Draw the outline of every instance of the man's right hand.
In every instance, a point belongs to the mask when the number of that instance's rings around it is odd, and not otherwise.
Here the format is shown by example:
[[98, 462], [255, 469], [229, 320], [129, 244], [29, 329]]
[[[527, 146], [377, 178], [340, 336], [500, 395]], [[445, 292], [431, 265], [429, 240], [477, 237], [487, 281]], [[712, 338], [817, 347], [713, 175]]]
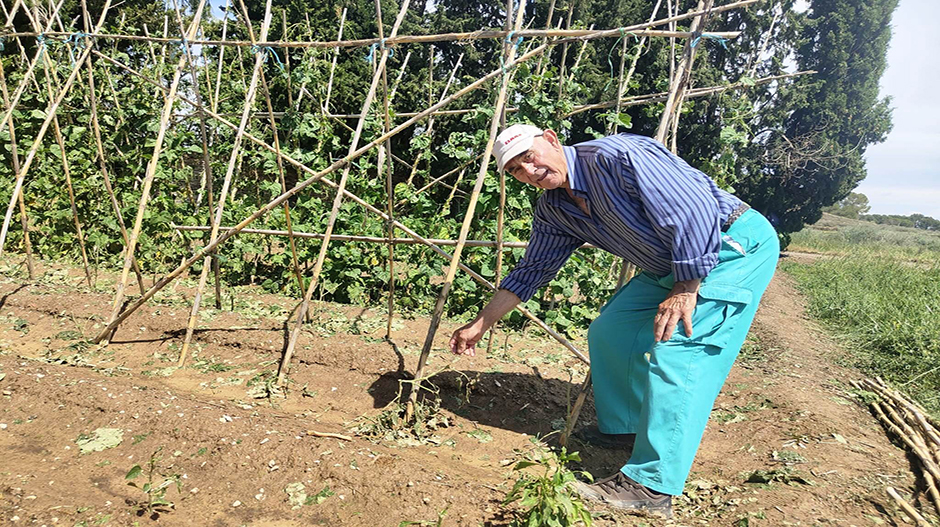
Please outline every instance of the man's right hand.
[[483, 336], [486, 330], [481, 320], [478, 319], [456, 330], [450, 340], [450, 348], [453, 353], [459, 355], [464, 355], [475, 356], [475, 346]]

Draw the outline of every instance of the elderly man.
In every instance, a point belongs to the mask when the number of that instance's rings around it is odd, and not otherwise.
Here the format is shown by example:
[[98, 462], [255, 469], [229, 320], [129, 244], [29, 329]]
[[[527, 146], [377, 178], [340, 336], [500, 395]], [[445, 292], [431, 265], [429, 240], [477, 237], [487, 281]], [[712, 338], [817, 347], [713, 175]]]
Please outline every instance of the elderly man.
[[555, 132], [528, 125], [511, 125], [498, 136], [494, 153], [498, 166], [522, 182], [543, 189], [535, 210], [528, 249], [491, 300], [472, 322], [455, 331], [450, 343], [453, 353], [474, 355], [476, 343], [494, 323], [552, 279], [574, 250], [586, 241], [632, 262], [644, 270], [610, 298], [588, 331], [598, 436], [634, 444], [630, 458], [617, 474], [590, 485], [581, 483], [576, 487], [583, 496], [623, 508], [671, 516], [671, 497], [682, 492], [713, 404], [744, 341], [762, 295], [774, 273], [779, 252], [777, 234], [765, 218], [650, 138], [625, 133], [571, 146], [563, 146]]

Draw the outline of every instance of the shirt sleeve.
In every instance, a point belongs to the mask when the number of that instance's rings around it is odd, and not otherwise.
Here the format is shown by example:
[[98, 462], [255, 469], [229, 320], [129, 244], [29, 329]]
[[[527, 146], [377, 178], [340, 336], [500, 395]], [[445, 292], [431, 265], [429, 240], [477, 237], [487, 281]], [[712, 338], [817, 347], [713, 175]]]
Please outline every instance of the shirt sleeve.
[[500, 288], [512, 292], [524, 302], [533, 296], [537, 290], [550, 282], [570, 256], [583, 242], [555, 225], [548, 220], [543, 201], [539, 200], [533, 220], [530, 240], [524, 256], [501, 283]]
[[626, 151], [623, 169], [636, 181], [636, 191], [644, 207], [644, 211], [656, 234], [670, 250], [672, 270], [676, 281], [704, 278], [717, 265], [720, 246], [720, 213], [718, 201], [710, 191], [707, 176], [693, 168], [651, 138]]

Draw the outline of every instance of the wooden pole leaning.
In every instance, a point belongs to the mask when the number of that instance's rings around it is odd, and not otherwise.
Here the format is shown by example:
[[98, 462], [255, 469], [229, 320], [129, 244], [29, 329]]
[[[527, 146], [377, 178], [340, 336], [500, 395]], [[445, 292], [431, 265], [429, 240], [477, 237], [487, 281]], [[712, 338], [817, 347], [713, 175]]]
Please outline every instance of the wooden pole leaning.
[[[12, 214], [26, 176], [42, 144], [43, 139], [58, 109], [74, 82], [81, 68], [81, 64], [87, 57], [90, 51], [87, 45], [81, 53], [78, 61], [55, 98], [51, 100], [45, 111], [46, 116], [37, 134], [17, 176], [0, 234], [0, 255], [2, 253]], [[106, 0], [99, 22], [94, 31], [97, 32], [103, 25], [106, 16], [110, 8], [111, 0]], [[11, 114], [17, 101], [13, 100], [6, 116], [0, 123], [1, 129]], [[37, 50], [36, 59], [40, 58], [42, 49]], [[36, 60], [31, 64], [35, 65]]]
[[[331, 95], [334, 75], [339, 53], [339, 48], [336, 48], [333, 55], [327, 87], [327, 91], [323, 105], [324, 112], [329, 112], [329, 103]], [[342, 13], [339, 27], [337, 40], [342, 40], [342, 36], [347, 12], [347, 8], [344, 6]], [[305, 83], [301, 88], [301, 96], [304, 90]], [[298, 97], [297, 105], [299, 109], [300, 98]]]
[[[433, 344], [434, 338], [442, 318], [444, 307], [457, 270], [461, 254], [466, 241], [479, 197], [488, 170], [489, 158], [492, 153], [509, 85], [509, 72], [505, 71], [501, 79], [501, 87], [495, 102], [494, 112], [489, 131], [489, 136], [475, 184], [461, 228], [457, 244], [454, 250], [448, 271], [434, 309], [427, 334], [418, 363], [415, 375], [415, 381], [411, 389], [405, 412], [405, 423], [409, 422], [414, 414], [414, 408], [423, 380], [424, 369]], [[521, 27], [524, 16], [526, 0], [520, 0], [514, 28], [518, 31]], [[514, 61], [517, 46], [513, 45], [508, 48], [505, 63]]]
[[[106, 161], [98, 116], [97, 98], [92, 60], [90, 55], [86, 60], [87, 63], [91, 121], [99, 165], [102, 174], [105, 187], [125, 245], [128, 243], [129, 239], [121, 208], [114, 191]], [[146, 291], [143, 277], [136, 256], [131, 263], [142, 295]]]
[[[124, 263], [120, 280], [117, 285], [108, 326], [110, 328], [109, 333], [99, 335], [95, 342], [102, 342], [112, 334], [116, 327], [111, 325], [118, 317], [121, 310], [129, 274], [137, 243], [142, 227], [143, 220], [153, 180], [156, 174], [159, 159], [173, 107], [177, 97], [177, 92], [186, 60], [185, 54], [178, 61], [162, 113], [160, 123], [151, 158], [147, 165], [142, 188], [142, 192], [134, 224], [125, 251]], [[207, 0], [200, 0], [185, 38], [192, 40], [202, 19], [201, 14]]]
[[[394, 192], [393, 177], [394, 167], [390, 142], [386, 141], [380, 147], [378, 154], [377, 173], [386, 172], [386, 195], [387, 201], [386, 212], [390, 220], [394, 219]], [[390, 342], [393, 322], [395, 281], [394, 270], [394, 224], [389, 220], [387, 227], [388, 270], [389, 274], [387, 308], [387, 321], [385, 339]], [[383, 133], [387, 133], [391, 127], [390, 107], [388, 77], [388, 67], [382, 69], [382, 89]], [[383, 20], [380, 0], [375, 1], [379, 37], [384, 38]], [[387, 160], [387, 167], [384, 165]]]
[[[213, 209], [213, 183], [211, 163], [209, 155], [208, 138], [205, 114], [199, 113], [199, 124], [202, 153], [203, 169], [207, 194], [207, 201], [210, 214]], [[194, 100], [202, 107], [201, 91], [199, 87], [199, 78], [190, 44], [184, 40], [183, 45], [184, 54], [186, 58], [193, 84]], [[215, 309], [221, 309], [221, 283], [218, 253], [213, 253], [211, 259], [211, 265], [214, 277], [215, 293]], [[178, 1], [172, 0], [180, 33], [184, 33], [185, 29]], [[211, 86], [208, 90], [210, 101], [210, 106], [212, 105]]]
[[[260, 74], [260, 78], [269, 118], [269, 125], [272, 130], [273, 142], [276, 152], [276, 162], [278, 170], [278, 176], [282, 194], [287, 191], [286, 178], [282, 159], [279, 135], [276, 121], [274, 117], [273, 106], [266, 77], [262, 68]], [[304, 291], [304, 285], [299, 263], [295, 237], [293, 231], [291, 215], [289, 203], [285, 201], [283, 206], [294, 275], [298, 283], [298, 291]], [[287, 92], [290, 93], [290, 87]]]
[[[29, 234], [28, 220], [23, 193], [21, 192], [18, 197], [18, 202], [23, 236], [24, 250], [26, 254], [26, 264], [29, 280], [35, 279], [35, 271], [32, 253], [32, 247]], [[14, 121], [11, 116], [8, 124], [10, 139], [10, 145], [12, 156], [13, 170], [15, 175], [20, 172], [20, 165], [16, 139]], [[9, 108], [10, 103], [2, 61], [0, 61], [0, 89], [2, 89], [3, 102], [5, 107]]]
[[[277, 197], [244, 219], [230, 230], [222, 234], [216, 241], [204, 247], [154, 284], [146, 293], [131, 303], [112, 321], [106, 326], [94, 340], [95, 343], [101, 342], [122, 322], [155, 294], [178, 277], [192, 265], [229, 238], [235, 235], [258, 218], [266, 214], [288, 199], [327, 175], [334, 172], [393, 136], [408, 128], [421, 119], [473, 91], [479, 88], [487, 82], [502, 73], [503, 68], [499, 68], [480, 78], [456, 92], [451, 96], [398, 125], [387, 133], [360, 148], [350, 155], [335, 161], [321, 171], [315, 171], [282, 153], [282, 157], [291, 164], [311, 175], [309, 178], [295, 185], [291, 190]], [[157, 86], [164, 86], [130, 67], [97, 51], [92, 51], [96, 56], [140, 78]], [[220, 115], [205, 108], [200, 108], [191, 100], [183, 96], [175, 94], [182, 100], [213, 117], [217, 121], [234, 130], [238, 127]], [[547, 47], [539, 46], [504, 66], [507, 70], [543, 52]], [[272, 152], [273, 147], [246, 132], [245, 137]], [[396, 224], [397, 228], [402, 229], [403, 225]]]
[[703, 32], [704, 24], [711, 11], [713, 0], [700, 0], [698, 10], [704, 13], [694, 18], [690, 26], [693, 37], [686, 42], [682, 58], [679, 62], [663, 111], [655, 139], [666, 145], [668, 135], [673, 126], [673, 121], [678, 121], [682, 102], [691, 77], [691, 71], [695, 56], [695, 48]]
[[[267, 51], [260, 49], [255, 53], [255, 62], [239, 125], [233, 140], [233, 144], [222, 186], [217, 201], [210, 234], [210, 244], [218, 239], [225, 204], [234, 174], [240, 155], [242, 142], [252, 109]], [[211, 255], [204, 259], [185, 335], [178, 362], [178, 368], [184, 364], [194, 331], [199, 309], [211, 266]], [[271, 8], [272, 0], [267, 0], [264, 17], [261, 28], [261, 39], [266, 38], [271, 22]], [[249, 35], [253, 37], [253, 31], [246, 11], [245, 22]]]
[[[341, 206], [346, 183], [352, 165], [347, 163], [342, 172], [318, 256], [313, 268], [310, 282], [305, 293], [295, 326], [292, 331], [278, 370], [277, 385], [283, 385], [289, 368], [291, 358], [302, 328], [303, 315], [307, 312], [313, 293], [316, 288], [321, 271], [327, 255], [330, 238]], [[361, 109], [361, 116], [354, 133], [347, 156], [351, 156], [356, 152], [362, 132], [383, 72], [386, 67], [389, 56], [389, 49], [383, 45], [376, 70]], [[404, 0], [397, 16], [390, 34], [392, 38], [397, 34], [407, 12], [411, 0]], [[385, 141], [379, 141], [376, 146], [380, 145]]]

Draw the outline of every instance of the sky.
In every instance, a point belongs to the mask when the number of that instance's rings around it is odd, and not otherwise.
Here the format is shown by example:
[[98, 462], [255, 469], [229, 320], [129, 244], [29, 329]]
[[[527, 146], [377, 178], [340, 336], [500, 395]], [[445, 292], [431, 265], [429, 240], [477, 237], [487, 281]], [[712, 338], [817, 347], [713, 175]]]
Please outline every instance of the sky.
[[872, 214], [906, 214], [919, 213], [940, 219], [940, 99], [936, 91], [940, 82], [940, 54], [935, 47], [936, 35], [933, 18], [924, 14], [936, 11], [936, 0], [901, 0], [892, 20], [893, 34], [888, 55], [888, 67], [881, 81], [881, 96], [892, 96], [893, 128], [884, 143], [869, 146], [866, 155], [868, 175], [855, 190], [868, 196]]

